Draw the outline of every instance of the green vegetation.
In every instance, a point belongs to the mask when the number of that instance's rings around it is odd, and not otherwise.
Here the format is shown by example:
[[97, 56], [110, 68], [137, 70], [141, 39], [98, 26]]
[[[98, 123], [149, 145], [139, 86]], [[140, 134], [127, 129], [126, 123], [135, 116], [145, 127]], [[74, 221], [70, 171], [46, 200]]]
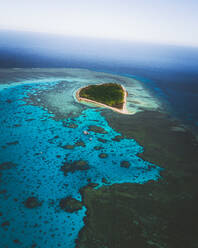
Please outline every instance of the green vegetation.
[[107, 84], [95, 85], [91, 85], [84, 88], [80, 91], [79, 96], [83, 98], [85, 98], [96, 101], [97, 102], [105, 104], [109, 106], [114, 107], [121, 109], [123, 105], [124, 101], [124, 92], [121, 86], [121, 85], [114, 83], [105, 83]]

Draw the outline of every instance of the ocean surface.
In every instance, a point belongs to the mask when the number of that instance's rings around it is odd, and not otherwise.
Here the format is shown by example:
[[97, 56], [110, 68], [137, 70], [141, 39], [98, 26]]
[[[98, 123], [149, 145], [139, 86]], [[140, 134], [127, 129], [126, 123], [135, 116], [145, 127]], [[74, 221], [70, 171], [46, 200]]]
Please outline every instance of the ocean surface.
[[196, 47], [187, 47], [167, 45], [152, 44], [133, 42], [135, 43], [119, 41], [96, 39], [92, 39], [77, 37], [67, 37], [43, 34], [29, 33], [9, 31], [0, 31], [0, 68], [22, 67], [29, 68], [36, 67], [41, 68], [46, 67], [61, 68], [65, 67], [80, 68], [85, 68], [119, 74], [126, 74], [134, 76], [143, 81], [150, 88], [164, 100], [170, 104], [170, 111], [172, 111], [174, 116], [181, 118], [183, 122], [191, 125], [196, 128], [198, 124], [198, 48]]
[[[117, 183], [144, 183], [151, 180], [158, 180], [162, 169], [158, 166], [143, 160], [138, 155], [143, 152], [143, 148], [135, 140], [122, 138], [121, 134], [112, 129], [106, 120], [101, 114], [101, 110], [88, 106], [82, 106], [74, 100], [72, 92], [81, 85], [86, 85], [100, 76], [99, 80], [103, 80], [109, 76], [97, 72], [95, 78], [90, 71], [76, 70], [71, 74], [72, 70], [54, 70], [53, 73], [63, 77], [63, 79], [49, 79], [50, 69], [45, 70], [45, 78], [35, 80], [35, 76], [43, 75], [42, 69], [38, 69], [32, 74], [26, 70], [16, 70], [18, 83], [10, 81], [6, 84], [1, 84], [0, 97], [0, 109], [1, 113], [0, 122], [0, 170], [1, 174], [0, 195], [0, 208], [1, 218], [0, 241], [1, 247], [17, 247], [18, 243], [22, 247], [59, 247], [75, 247], [75, 241], [84, 224], [83, 219], [87, 210], [84, 206], [80, 209], [73, 212], [61, 210], [60, 200], [71, 198], [82, 202], [80, 191], [82, 188], [92, 183], [96, 188]], [[30, 76], [28, 81], [21, 81], [19, 76], [23, 77], [25, 73]], [[30, 203], [32, 198], [38, 201], [28, 205], [28, 198]], [[54, 118], [62, 112], [65, 116]], [[8, 72], [15, 74], [11, 68]]]
[[[84, 225], [83, 219], [86, 214], [86, 210], [84, 206], [78, 210], [72, 211], [64, 211], [60, 206], [60, 199], [71, 198], [81, 202], [82, 198], [80, 192], [83, 187], [91, 184], [96, 188], [101, 186], [127, 182], [134, 183], [144, 183], [150, 180], [158, 180], [162, 169], [158, 166], [142, 159], [138, 155], [145, 150], [135, 140], [123, 138], [121, 134], [112, 129], [102, 114], [102, 110], [77, 103], [73, 97], [75, 90], [84, 85], [110, 80], [123, 80], [120, 76], [127, 76], [129, 81], [125, 82], [130, 91], [136, 90], [136, 98], [140, 103], [140, 109], [150, 106], [150, 110], [158, 108], [158, 101], [163, 105], [164, 109], [196, 130], [198, 126], [198, 49], [192, 48], [121, 42], [89, 39], [65, 38], [58, 36], [43, 35], [39, 34], [10, 32], [5, 31], [1, 34], [0, 47], [0, 150], [0, 216], [1, 220], [0, 239], [1, 247], [54, 247], [67, 247], [74, 248], [78, 234]], [[55, 68], [82, 68], [87, 70], [61, 71]], [[28, 206], [28, 199], [34, 199], [33, 203]], [[141, 100], [147, 102], [146, 106], [141, 106]], [[130, 88], [130, 84], [134, 84], [134, 89]], [[131, 92], [129, 99], [134, 99]], [[30, 69], [32, 68], [49, 68], [47, 69]], [[96, 70], [95, 74], [88, 70]], [[133, 108], [132, 100], [129, 107]], [[141, 84], [135, 83], [141, 80]]]

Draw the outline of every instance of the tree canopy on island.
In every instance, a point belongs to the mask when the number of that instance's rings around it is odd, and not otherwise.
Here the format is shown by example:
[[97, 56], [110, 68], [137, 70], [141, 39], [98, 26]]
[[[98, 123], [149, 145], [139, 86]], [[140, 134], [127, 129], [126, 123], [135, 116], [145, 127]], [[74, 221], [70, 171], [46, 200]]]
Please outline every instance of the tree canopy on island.
[[124, 101], [124, 92], [122, 86], [118, 84], [114, 83], [105, 83], [107, 84], [95, 85], [91, 85], [84, 88], [80, 90], [79, 95], [80, 97], [85, 98], [101, 103], [105, 104], [109, 106], [114, 107], [121, 109], [123, 105]]

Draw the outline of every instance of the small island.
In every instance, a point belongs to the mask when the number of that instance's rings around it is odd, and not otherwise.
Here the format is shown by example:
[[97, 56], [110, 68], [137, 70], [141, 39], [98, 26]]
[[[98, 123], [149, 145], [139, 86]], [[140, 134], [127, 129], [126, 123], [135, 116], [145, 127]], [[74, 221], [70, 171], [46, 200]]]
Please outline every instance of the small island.
[[126, 108], [126, 101], [127, 93], [125, 89], [122, 85], [115, 83], [103, 83], [105, 84], [90, 85], [79, 89], [76, 93], [76, 97], [79, 102], [82, 101], [89, 102], [95, 104], [99, 106], [108, 108], [120, 113], [127, 114], [129, 114]]

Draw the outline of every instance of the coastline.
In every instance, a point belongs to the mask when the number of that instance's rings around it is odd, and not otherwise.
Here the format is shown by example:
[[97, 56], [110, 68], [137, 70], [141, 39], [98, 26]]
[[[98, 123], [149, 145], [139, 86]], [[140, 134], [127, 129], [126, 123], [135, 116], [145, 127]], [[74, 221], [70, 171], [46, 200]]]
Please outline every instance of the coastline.
[[[98, 106], [98, 107], [102, 107], [107, 108], [119, 113], [123, 114], [127, 114], [127, 115], [131, 114], [127, 109], [126, 105], [127, 101], [127, 92], [124, 86], [122, 85], [121, 84], [122, 89], [124, 92], [124, 101], [122, 109], [120, 109], [113, 107], [107, 105], [90, 99], [84, 98], [79, 96], [80, 91], [84, 88], [88, 87], [90, 85], [85, 85], [87, 86], [84, 86], [80, 88], [75, 92], [75, 96], [78, 102], [83, 102], [83, 101], [85, 102], [92, 103]], [[101, 84], [96, 84], [99, 85]]]

